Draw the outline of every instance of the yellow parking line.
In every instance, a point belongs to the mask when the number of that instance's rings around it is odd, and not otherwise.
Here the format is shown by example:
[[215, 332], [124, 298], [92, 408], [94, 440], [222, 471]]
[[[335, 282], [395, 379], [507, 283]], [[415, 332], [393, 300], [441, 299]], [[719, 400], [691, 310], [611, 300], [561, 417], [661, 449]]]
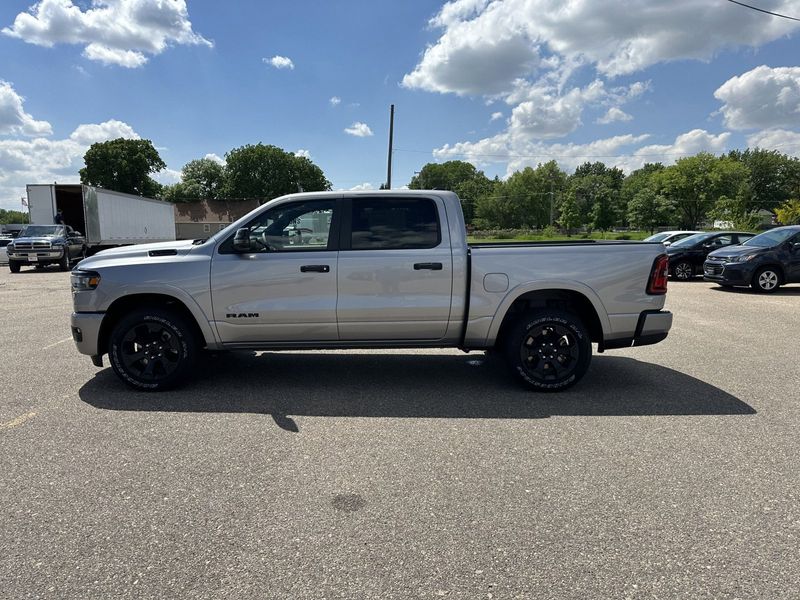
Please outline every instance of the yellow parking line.
[[6, 422], [0, 423], [0, 430], [10, 429], [18, 426], [23, 424], [27, 421], [31, 419], [36, 416], [37, 412], [29, 412], [14, 419], [10, 421]]
[[64, 339], [46, 346], [42, 348], [42, 350], [46, 350], [51, 348], [57, 345], [59, 345], [72, 340], [72, 339], [73, 338], [69, 337]]

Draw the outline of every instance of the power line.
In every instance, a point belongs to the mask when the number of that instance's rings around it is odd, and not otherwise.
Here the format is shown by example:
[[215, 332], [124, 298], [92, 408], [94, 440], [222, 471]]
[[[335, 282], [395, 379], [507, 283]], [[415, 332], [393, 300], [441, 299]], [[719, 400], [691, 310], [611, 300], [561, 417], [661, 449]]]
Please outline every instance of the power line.
[[773, 12], [735, 0], [726, 0], [732, 3], [760, 12], [774, 16], [786, 19], [800, 22], [800, 18], [797, 18]]

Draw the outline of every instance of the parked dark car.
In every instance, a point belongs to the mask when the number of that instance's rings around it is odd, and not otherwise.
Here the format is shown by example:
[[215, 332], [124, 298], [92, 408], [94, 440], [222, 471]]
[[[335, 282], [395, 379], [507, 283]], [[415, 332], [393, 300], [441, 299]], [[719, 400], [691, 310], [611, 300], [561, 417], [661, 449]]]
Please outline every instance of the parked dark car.
[[698, 234], [690, 236], [672, 244], [666, 249], [669, 259], [669, 273], [674, 279], [683, 280], [688, 280], [701, 273], [706, 256], [712, 251], [729, 246], [741, 244], [756, 234], [744, 232], [719, 231]]
[[64, 272], [69, 270], [72, 264], [79, 261], [87, 255], [86, 241], [80, 232], [76, 232], [69, 225], [26, 225], [18, 237], [6, 246], [9, 268], [12, 273], [18, 273], [23, 265], [29, 265], [41, 268], [49, 264], [58, 264]]
[[753, 237], [741, 245], [710, 252], [704, 264], [704, 279], [718, 283], [725, 287], [750, 285], [755, 291], [765, 293], [775, 292], [781, 284], [800, 282], [800, 225], [775, 228]]

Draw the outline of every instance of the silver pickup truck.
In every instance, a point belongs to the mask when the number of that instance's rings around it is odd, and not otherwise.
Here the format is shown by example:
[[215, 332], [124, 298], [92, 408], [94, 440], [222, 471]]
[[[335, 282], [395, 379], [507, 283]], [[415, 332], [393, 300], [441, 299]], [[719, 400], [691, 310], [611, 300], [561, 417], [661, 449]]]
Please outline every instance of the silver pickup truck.
[[139, 245], [103, 251], [81, 262], [72, 273], [74, 311], [70, 322], [77, 349], [100, 367], [107, 352], [114, 371], [127, 384], [139, 390], [161, 390], [178, 385], [190, 375], [201, 350], [258, 350], [364, 348], [459, 348], [465, 351], [495, 349], [502, 353], [521, 382], [538, 391], [558, 391], [577, 383], [588, 369], [594, 342], [600, 352], [609, 349], [652, 344], [665, 339], [672, 324], [672, 314], [664, 310], [668, 263], [662, 244], [615, 242], [468, 244], [460, 200], [451, 191], [399, 191], [297, 193], [270, 201], [209, 239]]

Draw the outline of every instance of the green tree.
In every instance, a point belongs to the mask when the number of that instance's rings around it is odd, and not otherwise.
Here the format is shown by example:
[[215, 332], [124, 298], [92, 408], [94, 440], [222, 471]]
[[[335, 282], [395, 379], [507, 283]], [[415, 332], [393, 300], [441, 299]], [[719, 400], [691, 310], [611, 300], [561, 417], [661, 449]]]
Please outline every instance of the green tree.
[[681, 226], [687, 229], [695, 229], [708, 218], [717, 201], [723, 197], [734, 198], [741, 193], [742, 186], [746, 185], [747, 167], [729, 157], [718, 158], [709, 153], [702, 152], [694, 156], [679, 159], [676, 164], [658, 174], [659, 180], [663, 195], [674, 204]]
[[559, 211], [560, 215], [558, 221], [561, 227], [565, 229], [568, 237], [571, 236], [571, 231], [582, 224], [580, 213], [576, 202], [575, 191], [571, 190], [564, 195], [559, 207]]
[[460, 198], [465, 219], [468, 224], [472, 223], [475, 217], [475, 208], [479, 198], [494, 193], [495, 185], [485, 174], [470, 163], [458, 160], [441, 163], [428, 163], [414, 176], [409, 184], [410, 189], [448, 190], [456, 193]]
[[163, 169], [166, 165], [150, 140], [118, 139], [92, 144], [84, 156], [85, 167], [80, 170], [80, 179], [82, 183], [120, 192], [153, 197], [160, 193], [161, 186], [149, 176]]
[[800, 224], [800, 200], [796, 199], [792, 199], [787, 201], [777, 208], [775, 212], [779, 222], [784, 225]]
[[171, 186], [165, 186], [163, 193], [164, 199], [171, 202], [197, 202], [203, 200], [219, 198], [225, 181], [225, 167], [216, 161], [206, 158], [191, 161], [183, 167], [181, 181]]
[[747, 183], [747, 192], [736, 199], [743, 205], [734, 212], [740, 213], [768, 210], [774, 213], [779, 206], [797, 195], [800, 184], [800, 160], [786, 155], [774, 150], [767, 150], [756, 148], [743, 151], [735, 150], [728, 153], [728, 158], [741, 163], [748, 168]]
[[21, 211], [0, 209], [0, 224], [27, 224], [29, 221], [29, 217], [27, 213]]
[[318, 191], [331, 189], [331, 183], [326, 179], [322, 170], [306, 157], [298, 156], [274, 146], [260, 144], [248, 145], [233, 149], [225, 155], [226, 160], [225, 179], [222, 195], [232, 199], [258, 198], [269, 200], [287, 194], [302, 191]]
[[602, 162], [587, 163], [579, 166], [569, 179], [568, 183], [570, 191], [574, 194], [576, 205], [582, 223], [587, 223], [596, 228], [605, 230], [617, 222], [624, 223], [627, 211], [620, 206], [621, 190], [624, 179], [624, 173], [616, 167], [609, 168]]
[[647, 230], [652, 234], [657, 226], [668, 223], [674, 212], [674, 206], [668, 198], [660, 194], [654, 186], [642, 188], [628, 203], [628, 219], [630, 224], [639, 229]]

